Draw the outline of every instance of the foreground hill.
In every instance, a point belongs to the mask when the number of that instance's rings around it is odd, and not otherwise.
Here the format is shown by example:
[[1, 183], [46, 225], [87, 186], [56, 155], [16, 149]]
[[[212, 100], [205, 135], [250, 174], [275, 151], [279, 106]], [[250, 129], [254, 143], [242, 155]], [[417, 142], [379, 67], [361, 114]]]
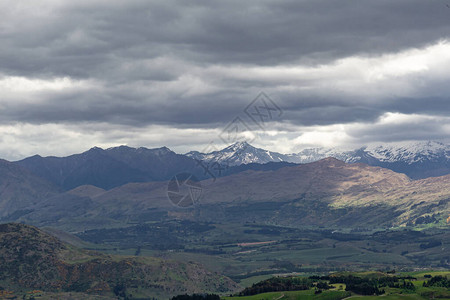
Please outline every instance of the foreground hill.
[[236, 289], [236, 284], [229, 279], [207, 271], [197, 264], [162, 260], [155, 258], [143, 258], [114, 256], [85, 251], [66, 244], [54, 237], [32, 226], [11, 223], [0, 225], [0, 286], [4, 289], [20, 294], [32, 290], [41, 290], [45, 292], [79, 292], [106, 295], [132, 295], [143, 297], [157, 296], [162, 297], [183, 293], [204, 292], [229, 292]]

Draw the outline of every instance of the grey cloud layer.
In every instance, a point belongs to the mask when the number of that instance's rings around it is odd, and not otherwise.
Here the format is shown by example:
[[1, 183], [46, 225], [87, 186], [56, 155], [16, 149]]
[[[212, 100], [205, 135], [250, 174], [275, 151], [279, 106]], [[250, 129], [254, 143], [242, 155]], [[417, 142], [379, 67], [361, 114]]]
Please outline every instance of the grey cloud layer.
[[196, 2], [170, 1], [130, 1], [118, 5], [116, 1], [79, 1], [67, 4], [45, 1], [40, 4], [21, 4], [5, 1], [2, 6], [2, 24], [0, 34], [2, 41], [1, 51], [2, 69], [10, 74], [45, 76], [76, 76], [83, 77], [116, 75], [104, 73], [132, 60], [147, 59], [165, 55], [171, 55], [200, 63], [236, 63], [240, 64], [273, 65], [303, 61], [319, 62], [323, 59], [334, 59], [361, 53], [372, 54], [397, 51], [409, 47], [419, 47], [449, 35], [449, 13], [442, 1], [390, 1], [386, 0], [376, 1], [246, 1], [200, 1]]
[[450, 36], [450, 11], [442, 1], [405, 0], [353, 1], [198, 1], [194, 2], [165, 0], [161, 1], [45, 1], [27, 4], [10, 1], [0, 2], [0, 77], [14, 76], [48, 80], [65, 77], [86, 82], [85, 87], [49, 92], [35, 92], [24, 95], [5, 92], [1, 97], [0, 123], [24, 122], [33, 124], [95, 122], [140, 126], [163, 124], [175, 128], [184, 127], [221, 128], [236, 115], [262, 90], [267, 91], [285, 111], [283, 118], [287, 123], [305, 126], [350, 123], [373, 123], [388, 111], [409, 114], [450, 115], [448, 88], [441, 82], [424, 79], [424, 88], [433, 84], [435, 94], [425, 95], [412, 92], [404, 96], [388, 92], [375, 100], [364, 95], [364, 87], [354, 85], [355, 94], [333, 83], [352, 74], [344, 69], [330, 79], [313, 76], [306, 72], [285, 77], [278, 75], [284, 68], [299, 66], [317, 71], [323, 65], [332, 65], [341, 59], [352, 57], [371, 58], [412, 48], [424, 48]]

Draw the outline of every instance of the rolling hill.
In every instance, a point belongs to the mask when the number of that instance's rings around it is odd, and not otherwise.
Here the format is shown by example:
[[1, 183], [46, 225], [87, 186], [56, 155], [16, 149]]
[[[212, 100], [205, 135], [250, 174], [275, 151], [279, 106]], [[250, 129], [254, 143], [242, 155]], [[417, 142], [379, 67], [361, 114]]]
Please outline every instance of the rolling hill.
[[52, 236], [34, 227], [26, 225], [10, 223], [0, 225], [0, 286], [5, 290], [13, 291], [19, 295], [34, 290], [40, 290], [44, 292], [74, 292], [109, 296], [113, 298], [114, 294], [123, 296], [133, 294], [137, 297], [165, 297], [183, 293], [206, 292], [228, 292], [233, 291], [238, 287], [235, 283], [227, 278], [208, 271], [196, 263], [184, 263], [147, 257], [143, 258], [114, 256], [79, 249], [64, 243]]
[[29, 213], [16, 219], [38, 225], [59, 225], [63, 224], [83, 228], [124, 223], [133, 220], [140, 222], [165, 219], [173, 217], [204, 221], [223, 221], [244, 222], [250, 220], [296, 225], [324, 225], [359, 226], [364, 223], [373, 226], [390, 226], [416, 222], [418, 218], [429, 216], [434, 220], [443, 220], [448, 217], [450, 193], [450, 175], [420, 180], [411, 180], [405, 175], [379, 167], [374, 167], [359, 163], [348, 164], [333, 158], [329, 158], [313, 163], [260, 171], [249, 170], [220, 178], [201, 181], [202, 196], [193, 208], [181, 209], [173, 205], [167, 198], [167, 182], [131, 183], [106, 191], [90, 186], [85, 186], [50, 198], [31, 207]]

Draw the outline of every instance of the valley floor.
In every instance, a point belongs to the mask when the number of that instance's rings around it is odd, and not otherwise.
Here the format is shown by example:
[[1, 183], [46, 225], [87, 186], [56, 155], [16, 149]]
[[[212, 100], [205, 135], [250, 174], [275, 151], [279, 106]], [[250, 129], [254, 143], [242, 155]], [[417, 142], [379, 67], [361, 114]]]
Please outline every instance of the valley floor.
[[273, 225], [201, 223], [188, 221], [163, 221], [125, 227], [86, 231], [77, 235], [83, 240], [86, 248], [111, 254], [126, 255], [153, 256], [181, 261], [194, 261], [203, 265], [210, 270], [226, 275], [244, 287], [275, 274], [301, 274], [308, 275], [337, 271], [386, 270], [393, 269], [407, 271], [418, 269], [426, 269], [449, 268], [450, 229], [446, 228], [428, 227], [380, 229], [361, 229], [293, 228]]

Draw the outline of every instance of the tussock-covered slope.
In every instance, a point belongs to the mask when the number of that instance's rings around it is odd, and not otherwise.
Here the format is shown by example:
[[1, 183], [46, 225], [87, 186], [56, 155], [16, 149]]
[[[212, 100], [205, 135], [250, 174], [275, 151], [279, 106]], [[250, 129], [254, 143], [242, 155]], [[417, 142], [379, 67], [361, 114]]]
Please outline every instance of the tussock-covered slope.
[[111, 295], [118, 290], [128, 293], [138, 292], [148, 297], [153, 296], [165, 296], [178, 294], [209, 291], [214, 292], [229, 292], [236, 289], [236, 284], [229, 279], [207, 271], [199, 265], [192, 263], [184, 263], [148, 257], [144, 258], [112, 256], [81, 250], [62, 242], [56, 238], [34, 227], [21, 224], [8, 223], [0, 225], [0, 285], [8, 290], [27, 289], [39, 289], [45, 291], [69, 291]]

